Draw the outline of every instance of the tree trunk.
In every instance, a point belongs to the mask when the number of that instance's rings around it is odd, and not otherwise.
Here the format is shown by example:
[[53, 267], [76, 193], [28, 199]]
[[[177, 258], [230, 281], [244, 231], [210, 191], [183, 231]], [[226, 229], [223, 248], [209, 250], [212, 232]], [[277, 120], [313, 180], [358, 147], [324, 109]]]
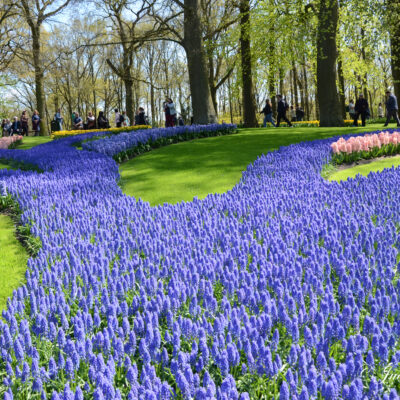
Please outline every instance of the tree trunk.
[[200, 14], [199, 0], [184, 0], [184, 38], [183, 45], [186, 52], [188, 65], [189, 81], [191, 94], [194, 124], [208, 124], [217, 122], [215, 111], [212, 101], [209, 86], [206, 59], [205, 51], [202, 38], [202, 30]]
[[240, 11], [241, 15], [240, 28], [240, 46], [241, 56], [242, 78], [242, 97], [243, 107], [244, 127], [257, 127], [258, 125], [252, 77], [252, 67], [250, 39], [250, 0], [240, 0]]
[[293, 79], [294, 97], [294, 105], [298, 106], [299, 102], [298, 91], [298, 77], [296, 65], [293, 59], [292, 72], [293, 70]]
[[338, 63], [338, 73], [339, 93], [340, 103], [343, 119], [346, 119], [346, 110], [345, 89], [345, 85], [343, 69], [342, 61], [339, 58]]
[[290, 103], [293, 107], [294, 101], [294, 85], [293, 70], [290, 70], [289, 74], [290, 90]]
[[40, 136], [48, 136], [48, 131], [46, 122], [45, 111], [44, 86], [43, 84], [44, 74], [41, 61], [40, 36], [40, 26], [36, 26], [35, 29], [32, 29], [32, 36], [33, 58], [35, 74], [35, 86], [36, 108], [39, 114], [41, 119], [40, 126]]
[[336, 35], [338, 20], [338, 4], [337, 0], [320, 0], [318, 20], [317, 45], [317, 95], [320, 118], [320, 126], [344, 126], [336, 84], [336, 60], [337, 56]]
[[394, 89], [394, 93], [400, 101], [400, 22], [399, 24], [400, 16], [400, 0], [392, 0], [388, 7], [388, 19], [393, 22], [390, 25], [390, 33], [391, 55], [391, 65], [393, 80]]
[[133, 104], [133, 80], [131, 79], [124, 79], [125, 95], [125, 97], [126, 113], [129, 119], [131, 124], [133, 124], [134, 120], [134, 116], [133, 109], [134, 109]]
[[309, 96], [308, 81], [307, 75], [306, 60], [304, 55], [303, 58], [303, 68], [304, 88], [305, 108], [306, 119], [309, 121], [311, 117], [309, 100]]

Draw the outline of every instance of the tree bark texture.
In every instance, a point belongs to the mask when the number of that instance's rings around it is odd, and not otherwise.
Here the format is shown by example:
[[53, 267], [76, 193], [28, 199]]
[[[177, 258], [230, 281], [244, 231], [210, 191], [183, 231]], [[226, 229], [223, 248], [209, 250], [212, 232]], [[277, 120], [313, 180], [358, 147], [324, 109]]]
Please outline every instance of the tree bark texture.
[[345, 85], [343, 69], [342, 61], [339, 58], [338, 63], [338, 73], [339, 93], [340, 103], [342, 114], [343, 119], [346, 119], [346, 110], [345, 89]]
[[320, 126], [324, 127], [331, 126], [343, 126], [344, 122], [342, 116], [336, 83], [336, 63], [337, 55], [336, 36], [338, 21], [338, 4], [337, 0], [320, 0], [318, 19], [317, 44], [317, 96], [320, 120]]
[[242, 86], [243, 122], [245, 127], [257, 127], [258, 125], [256, 111], [256, 107], [252, 77], [251, 53], [250, 38], [250, 0], [240, 0], [240, 11], [241, 15], [240, 26], [240, 46], [241, 56], [242, 78]]
[[390, 33], [391, 55], [391, 62], [392, 74], [393, 80], [394, 92], [398, 99], [400, 99], [400, 0], [390, 0], [388, 7], [388, 20], [390, 24]]
[[305, 108], [304, 110], [306, 115], [306, 119], [309, 120], [310, 120], [311, 116], [309, 100], [308, 80], [307, 76], [307, 72], [306, 61], [305, 56], [303, 56], [303, 69], [304, 89], [304, 94]]
[[40, 126], [40, 136], [48, 136], [48, 130], [45, 117], [45, 110], [44, 87], [43, 82], [44, 78], [44, 74], [41, 62], [40, 35], [40, 25], [31, 28], [32, 34], [32, 39], [33, 59], [35, 74], [35, 86], [36, 108], [38, 112], [41, 119]]
[[189, 81], [192, 102], [193, 118], [195, 124], [208, 124], [217, 122], [216, 114], [211, 97], [209, 85], [205, 50], [203, 43], [199, 0], [184, 0], [184, 36], [183, 45], [186, 53], [188, 65]]

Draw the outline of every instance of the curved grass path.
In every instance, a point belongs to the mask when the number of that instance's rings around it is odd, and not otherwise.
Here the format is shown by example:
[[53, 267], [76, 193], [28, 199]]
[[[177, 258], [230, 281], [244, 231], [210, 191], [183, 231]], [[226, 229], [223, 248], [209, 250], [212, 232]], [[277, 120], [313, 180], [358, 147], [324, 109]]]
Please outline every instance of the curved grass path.
[[[0, 312], [6, 308], [7, 299], [11, 296], [13, 291], [20, 286], [24, 279], [27, 263], [29, 256], [24, 248], [17, 239], [15, 235], [15, 228], [13, 220], [8, 215], [0, 214]], [[22, 144], [18, 146], [18, 149], [29, 149], [37, 145], [50, 141], [50, 137], [25, 137]], [[11, 169], [9, 165], [0, 162], [0, 169]]]
[[13, 290], [20, 286], [21, 282], [23, 281], [27, 263], [28, 255], [24, 248], [18, 241], [15, 236], [14, 223], [10, 217], [6, 215], [0, 214], [0, 285], [0, 312], [5, 308], [8, 297], [12, 295]]
[[398, 167], [400, 164], [400, 156], [393, 157], [389, 157], [383, 158], [373, 162], [366, 164], [358, 165], [354, 167], [340, 170], [333, 173], [329, 176], [328, 181], [336, 181], [338, 182], [346, 180], [349, 178], [355, 178], [359, 174], [363, 176], [368, 176], [369, 172], [374, 172], [381, 171], [386, 168]]
[[173, 204], [183, 200], [190, 201], [196, 196], [202, 199], [210, 193], [222, 193], [230, 189], [240, 180], [243, 170], [261, 154], [289, 144], [309, 140], [320, 139], [335, 136], [381, 129], [382, 125], [370, 125], [365, 128], [270, 128], [242, 129], [239, 134], [203, 139], [172, 145], [155, 150], [122, 164], [120, 168], [122, 190], [127, 194], [148, 201], [152, 205], [162, 204], [166, 202]]

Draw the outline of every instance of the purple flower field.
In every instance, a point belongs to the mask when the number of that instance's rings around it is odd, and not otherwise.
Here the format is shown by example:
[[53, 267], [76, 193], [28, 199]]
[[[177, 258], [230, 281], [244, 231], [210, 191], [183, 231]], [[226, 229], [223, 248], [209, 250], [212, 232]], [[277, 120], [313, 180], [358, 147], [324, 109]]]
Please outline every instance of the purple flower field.
[[247, 399], [303, 400], [312, 399], [399, 399], [400, 388], [400, 286], [398, 265], [400, 244], [400, 170], [392, 169], [340, 183], [329, 183], [320, 176], [321, 169], [332, 157], [330, 145], [336, 138], [292, 145], [260, 157], [244, 172], [241, 180], [231, 191], [188, 203], [150, 207], [148, 203], [124, 195], [118, 185], [118, 164], [110, 157], [122, 150], [114, 143], [118, 136], [89, 143], [80, 151], [72, 145], [97, 135], [89, 134], [54, 141], [28, 150], [0, 150], [0, 156], [36, 165], [45, 172], [0, 170], [0, 187], [12, 195], [22, 210], [22, 222], [30, 224], [32, 233], [41, 238], [42, 246], [37, 257], [29, 259], [25, 285], [15, 291], [0, 322], [1, 392], [5, 399], [144, 399], [242, 400]]

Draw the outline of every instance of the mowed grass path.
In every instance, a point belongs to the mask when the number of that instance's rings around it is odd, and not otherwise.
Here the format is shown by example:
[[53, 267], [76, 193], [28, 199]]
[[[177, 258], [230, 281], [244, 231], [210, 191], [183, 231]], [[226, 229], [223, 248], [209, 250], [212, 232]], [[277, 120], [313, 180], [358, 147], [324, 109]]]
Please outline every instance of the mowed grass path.
[[[0, 312], [6, 308], [7, 298], [11, 296], [13, 291], [21, 285], [24, 279], [27, 263], [29, 257], [26, 251], [17, 239], [15, 235], [15, 228], [13, 220], [8, 215], [0, 214]], [[28, 149], [40, 144], [50, 141], [50, 137], [24, 137], [22, 144], [18, 146], [18, 149]], [[0, 162], [0, 169], [5, 169], [12, 168], [8, 165]]]
[[358, 165], [351, 168], [344, 169], [337, 171], [330, 175], [328, 179], [331, 181], [335, 181], [339, 182], [345, 180], [349, 178], [355, 178], [359, 174], [367, 177], [370, 172], [375, 172], [384, 170], [386, 168], [398, 167], [400, 164], [400, 156], [396, 156], [394, 157], [389, 157], [383, 158], [373, 162], [366, 164]]
[[4, 309], [6, 305], [7, 298], [12, 295], [13, 290], [19, 287], [23, 281], [27, 263], [28, 257], [27, 253], [23, 247], [18, 241], [15, 236], [15, 232], [14, 223], [9, 216], [0, 214], [0, 286], [0, 311]]
[[365, 128], [268, 128], [242, 129], [239, 134], [209, 138], [185, 142], [161, 148], [140, 156], [122, 164], [120, 168], [122, 190], [127, 194], [148, 202], [152, 205], [162, 204], [166, 202], [174, 204], [181, 201], [191, 201], [195, 195], [201, 199], [212, 193], [223, 193], [230, 189], [240, 180], [242, 173], [250, 163], [254, 162], [259, 155], [289, 144], [341, 135], [382, 129], [382, 125], [369, 125]]
[[35, 137], [33, 136], [29, 136], [27, 137], [23, 137], [22, 142], [22, 144], [18, 145], [17, 149], [21, 149], [24, 150], [29, 149], [37, 145], [44, 143], [46, 143], [52, 140], [49, 136], [39, 136]]

